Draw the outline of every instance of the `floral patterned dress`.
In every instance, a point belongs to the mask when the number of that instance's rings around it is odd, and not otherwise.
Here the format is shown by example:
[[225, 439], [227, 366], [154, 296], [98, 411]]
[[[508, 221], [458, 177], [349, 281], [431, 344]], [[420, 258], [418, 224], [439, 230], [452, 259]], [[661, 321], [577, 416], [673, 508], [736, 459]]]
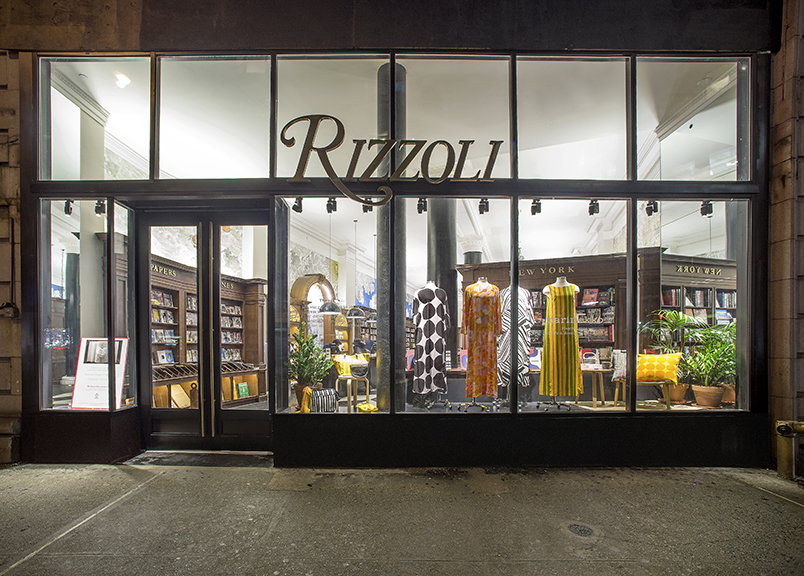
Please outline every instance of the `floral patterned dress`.
[[502, 331], [501, 318], [500, 291], [495, 285], [485, 282], [479, 282], [466, 287], [464, 295], [462, 331], [467, 337], [466, 397], [474, 398], [480, 396], [497, 397], [497, 337]]

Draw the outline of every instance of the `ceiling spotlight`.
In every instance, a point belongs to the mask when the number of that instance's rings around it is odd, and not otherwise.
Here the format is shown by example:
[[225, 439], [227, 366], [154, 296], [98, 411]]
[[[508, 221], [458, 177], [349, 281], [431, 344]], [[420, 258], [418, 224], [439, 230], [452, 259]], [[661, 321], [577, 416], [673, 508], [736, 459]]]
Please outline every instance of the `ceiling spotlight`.
[[713, 213], [713, 206], [711, 201], [706, 200], [702, 202], [700, 210], [701, 215], [707, 217], [711, 218]]
[[531, 214], [533, 215], [541, 213], [541, 201], [537, 199], [532, 200], [531, 210]]
[[105, 200], [97, 200], [94, 209], [96, 215], [98, 216], [102, 216], [106, 213], [106, 209]]
[[592, 216], [599, 213], [600, 211], [598, 200], [590, 200], [588, 211], [589, 215]]
[[337, 211], [337, 203], [335, 198], [334, 197], [330, 197], [327, 201], [326, 207], [327, 209], [327, 213], [331, 214], [332, 212]]
[[302, 197], [297, 197], [292, 207], [292, 210], [298, 213], [302, 213], [303, 209], [302, 202]]
[[121, 73], [114, 74], [117, 79], [115, 83], [118, 87], [122, 89], [129, 85], [131, 81], [126, 75]]
[[73, 211], [72, 207], [73, 201], [71, 200], [66, 200], [64, 204], [64, 214], [69, 216], [70, 215], [71, 215]]
[[487, 212], [489, 212], [489, 200], [486, 198], [482, 198], [479, 203], [479, 214], [483, 214]]
[[363, 213], [368, 213], [373, 211], [373, 206], [368, 204], [364, 204], [363, 203], [362, 208]]
[[647, 216], [651, 217], [654, 213], [658, 213], [659, 209], [658, 202], [653, 200], [647, 202], [645, 209]]
[[423, 198], [423, 197], [418, 199], [417, 206], [417, 210], [418, 214], [422, 214], [422, 213], [427, 211], [427, 202], [426, 198]]

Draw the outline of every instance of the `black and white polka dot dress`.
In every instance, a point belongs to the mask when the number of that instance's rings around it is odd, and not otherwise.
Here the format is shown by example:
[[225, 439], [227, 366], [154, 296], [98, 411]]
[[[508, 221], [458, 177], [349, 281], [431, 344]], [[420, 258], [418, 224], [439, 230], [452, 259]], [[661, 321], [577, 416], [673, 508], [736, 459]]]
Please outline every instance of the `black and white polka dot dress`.
[[429, 282], [424, 288], [418, 289], [414, 296], [413, 309], [414, 315], [413, 319], [416, 330], [413, 365], [414, 371], [413, 392], [419, 394], [425, 394], [436, 391], [446, 391], [445, 339], [447, 331], [451, 326], [447, 303], [447, 295], [445, 291]]

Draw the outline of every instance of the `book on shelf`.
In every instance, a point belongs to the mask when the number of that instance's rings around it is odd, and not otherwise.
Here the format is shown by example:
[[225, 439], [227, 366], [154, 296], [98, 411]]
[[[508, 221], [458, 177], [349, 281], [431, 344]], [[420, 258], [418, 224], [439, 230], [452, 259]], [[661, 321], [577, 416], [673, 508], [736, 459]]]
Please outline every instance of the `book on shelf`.
[[598, 304], [602, 306], [607, 306], [611, 304], [612, 298], [611, 300], [612, 293], [608, 290], [601, 290], [598, 294]]
[[583, 296], [581, 306], [590, 306], [598, 304], [598, 298], [599, 288], [586, 288], [583, 292]]
[[187, 408], [191, 406], [191, 401], [189, 396], [182, 386], [178, 385], [171, 385], [170, 388], [171, 403], [177, 408]]
[[152, 310], [152, 322], [161, 322], [161, 319], [160, 310], [155, 308], [153, 309]]
[[732, 316], [728, 310], [722, 309], [718, 308], [720, 309], [716, 309], [715, 314], [716, 324], [721, 325], [726, 325], [730, 324], [733, 320]]
[[701, 308], [696, 308], [694, 311], [694, 318], [707, 322], [708, 322], [708, 317], [707, 312], [705, 309]]

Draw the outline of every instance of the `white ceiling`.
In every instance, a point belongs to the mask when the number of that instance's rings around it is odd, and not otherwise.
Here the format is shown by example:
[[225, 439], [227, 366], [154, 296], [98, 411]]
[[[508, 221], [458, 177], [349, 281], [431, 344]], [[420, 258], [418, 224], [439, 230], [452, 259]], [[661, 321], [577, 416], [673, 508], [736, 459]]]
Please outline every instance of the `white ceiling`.
[[[267, 177], [270, 63], [263, 58], [234, 61], [195, 58], [170, 60], [163, 65], [161, 167], [175, 178]], [[624, 178], [625, 62], [599, 59], [578, 62], [526, 60], [519, 64], [521, 172], [529, 176], [573, 178]], [[508, 177], [508, 61], [490, 58], [478, 62], [452, 58], [401, 60], [407, 71], [407, 138], [450, 141], [457, 150], [459, 139], [475, 139], [465, 173], [483, 168], [491, 139], [506, 140], [495, 169], [495, 178]], [[279, 59], [278, 126], [301, 114], [327, 113], [343, 119], [347, 131], [344, 145], [329, 155], [338, 172], [344, 174], [352, 154], [352, 138], [371, 138], [377, 131], [376, 76], [381, 59]], [[529, 200], [520, 203], [520, 251], [525, 259], [612, 252], [625, 224], [625, 201], [602, 201], [599, 215], [588, 216], [588, 200], [542, 200], [542, 213], [531, 217]], [[104, 61], [55, 61], [55, 67], [109, 112], [107, 131], [144, 158], [148, 158], [150, 87], [148, 58], [117, 58]], [[638, 130], [641, 137], [682, 111], [733, 64], [713, 61], [691, 63], [644, 61], [638, 62]], [[694, 136], [686, 124], [668, 138], [666, 154], [676, 164], [697, 166], [695, 178], [705, 178], [714, 155], [736, 142], [733, 91], [694, 117]], [[697, 202], [661, 203], [662, 244], [692, 255], [722, 250], [725, 221], [721, 203], [713, 219], [701, 218]], [[508, 261], [510, 213], [508, 200], [492, 200], [489, 213], [479, 216], [476, 201], [458, 200], [456, 213], [459, 240], [478, 235], [483, 238], [484, 260]], [[377, 212], [363, 213], [360, 205], [340, 197], [333, 219], [334, 245], [342, 247], [354, 243], [354, 219], [358, 220], [357, 260], [366, 273], [372, 273]], [[426, 217], [416, 213], [416, 199], [406, 202], [409, 282], [423, 284], [426, 265], [417, 255], [426, 254]], [[315, 237], [316, 246], [327, 240], [329, 221], [322, 199], [306, 199], [303, 215], [291, 212], [298, 236]], [[296, 148], [278, 150], [280, 177], [295, 172], [299, 142], [307, 128], [299, 124], [291, 134], [297, 138]], [[122, 90], [114, 84], [118, 71], [126, 74], [132, 83]], [[325, 175], [314, 158], [307, 174], [315, 178]], [[431, 172], [436, 173], [439, 156], [434, 153]], [[323, 127], [321, 142], [332, 136]], [[719, 178], [734, 178], [733, 170]], [[365, 155], [359, 169], [369, 161]]]

